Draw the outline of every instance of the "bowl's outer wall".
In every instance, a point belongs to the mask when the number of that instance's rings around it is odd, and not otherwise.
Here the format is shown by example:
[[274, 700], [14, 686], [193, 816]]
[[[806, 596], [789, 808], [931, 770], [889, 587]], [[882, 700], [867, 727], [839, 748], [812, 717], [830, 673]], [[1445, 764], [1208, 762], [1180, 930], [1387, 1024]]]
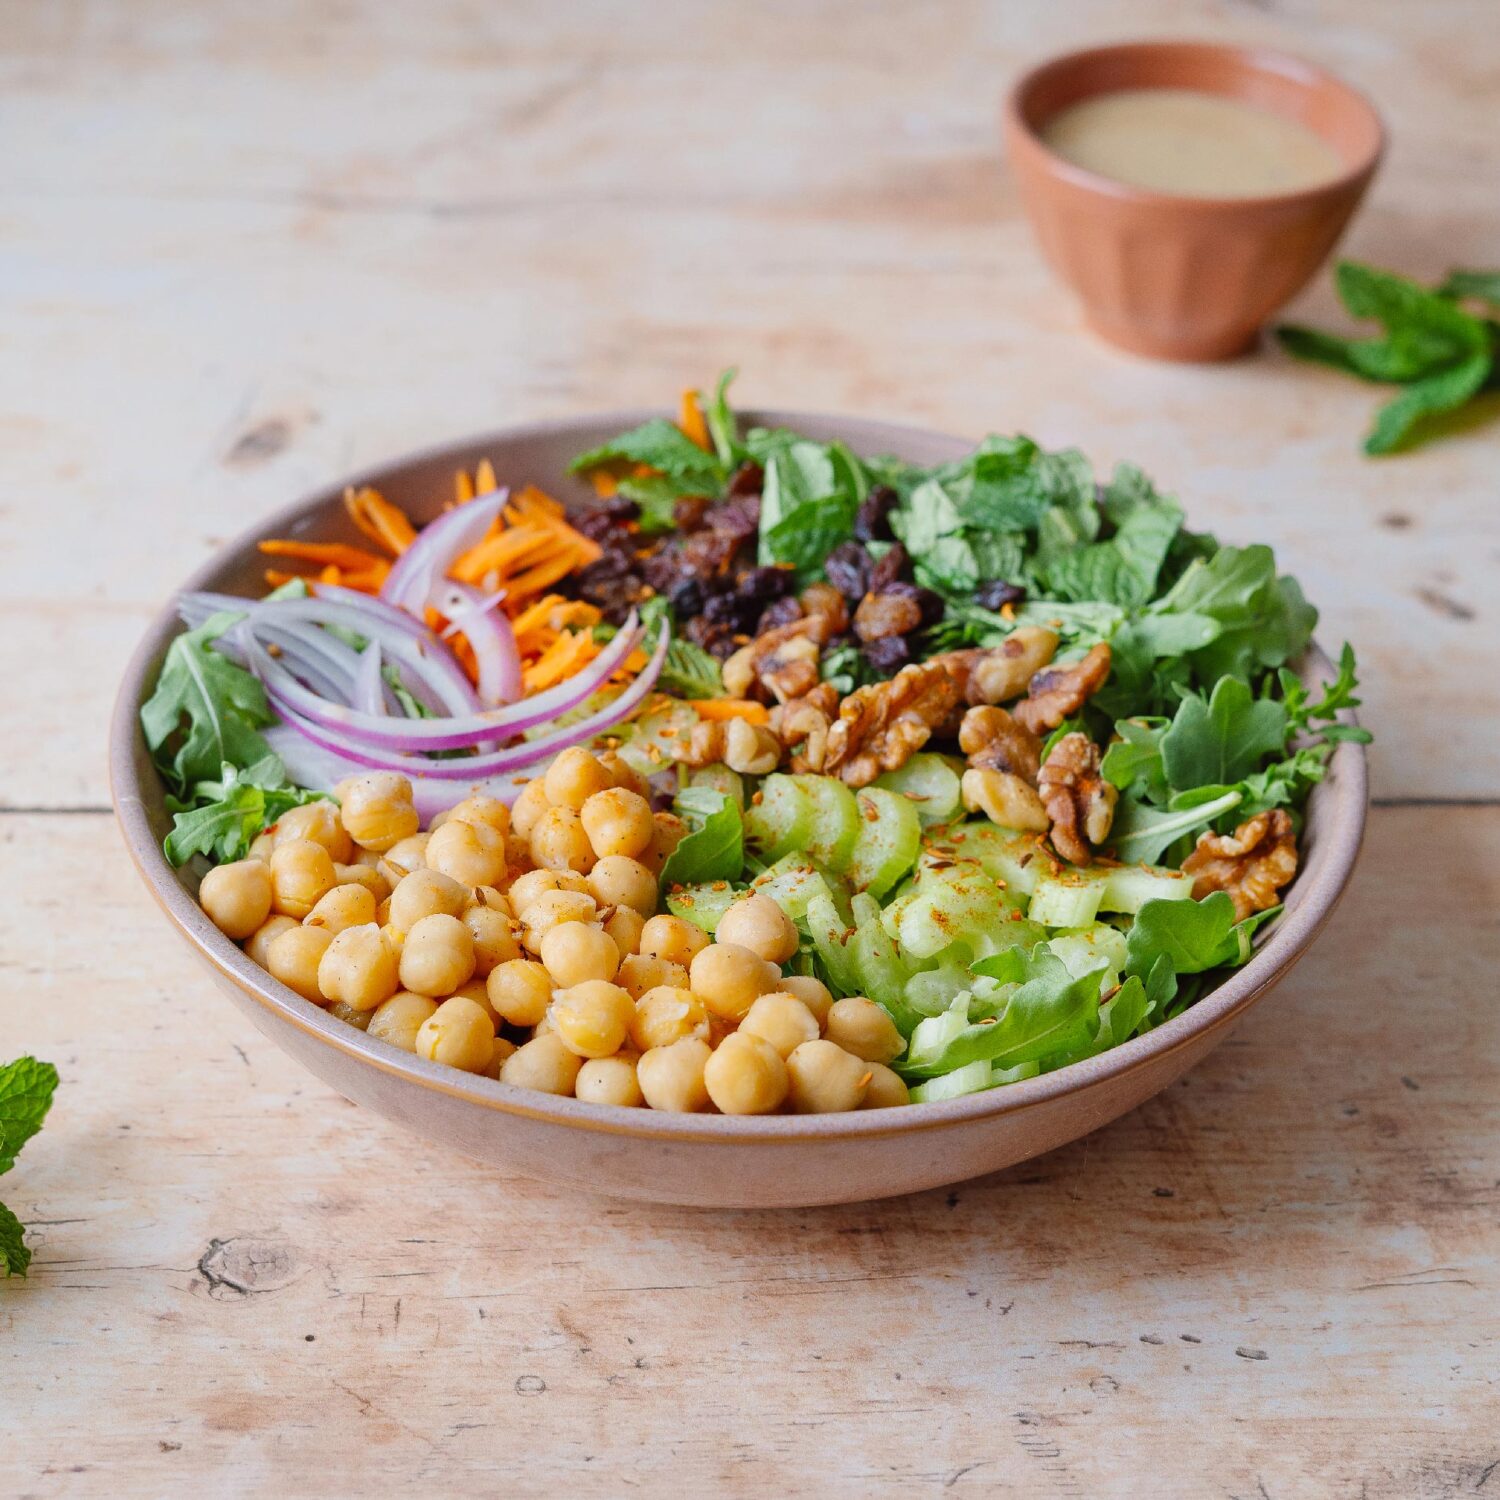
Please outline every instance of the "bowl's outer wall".
[[[1361, 840], [1366, 794], [1363, 748], [1341, 745], [1327, 779], [1310, 801], [1301, 870], [1283, 916], [1251, 963], [1181, 1017], [1099, 1058], [1006, 1088], [945, 1103], [837, 1116], [741, 1119], [667, 1116], [551, 1098], [428, 1064], [359, 1033], [283, 989], [215, 929], [195, 904], [191, 874], [174, 872], [161, 854], [160, 839], [169, 823], [160, 784], [138, 729], [137, 711], [177, 625], [168, 607], [144, 639], [122, 685], [112, 736], [112, 784], [127, 846], [155, 897], [236, 1003], [266, 1035], [343, 1095], [434, 1140], [506, 1169], [616, 1196], [708, 1206], [765, 1207], [856, 1201], [942, 1185], [1015, 1163], [1083, 1135], [1154, 1095], [1221, 1041], [1247, 1007], [1278, 982], [1323, 924], [1345, 885]], [[586, 504], [591, 492], [565, 475], [568, 459], [650, 414], [623, 414], [524, 427], [435, 451], [354, 477], [374, 484], [420, 519], [431, 518], [452, 493], [453, 472], [489, 456], [504, 481], [533, 481], [568, 500]], [[339, 485], [268, 518], [212, 561], [187, 586], [255, 595], [263, 591], [258, 536], [350, 537]], [[789, 413], [756, 413], [749, 421], [796, 427], [815, 438], [841, 437], [865, 454], [891, 452], [928, 464], [950, 459], [973, 445], [963, 440], [881, 423]], [[1314, 652], [1309, 668], [1321, 677], [1332, 669]]]

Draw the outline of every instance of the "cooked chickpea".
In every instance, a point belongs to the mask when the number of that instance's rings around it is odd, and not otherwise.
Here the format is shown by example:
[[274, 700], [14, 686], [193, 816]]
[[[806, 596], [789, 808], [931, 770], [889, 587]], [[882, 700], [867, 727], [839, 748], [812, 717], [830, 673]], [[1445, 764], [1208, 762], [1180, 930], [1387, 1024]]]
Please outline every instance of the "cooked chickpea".
[[472, 1073], [483, 1072], [492, 1061], [495, 1032], [489, 1017], [483, 1008], [467, 997], [454, 995], [437, 1006], [433, 1014], [420, 1024], [416, 1034], [415, 1051], [418, 1056]]
[[817, 1039], [820, 1028], [816, 1017], [801, 999], [784, 991], [759, 997], [753, 1003], [740, 1024], [739, 1032], [760, 1037], [769, 1043], [783, 1059], [804, 1042]]
[[546, 892], [529, 902], [522, 916], [523, 931], [522, 942], [529, 951], [539, 954], [545, 935], [556, 926], [566, 923], [591, 923], [597, 919], [598, 913], [593, 898], [585, 893], [559, 890]]
[[674, 814], [667, 812], [658, 812], [653, 815], [653, 832], [650, 845], [637, 857], [658, 878], [668, 858], [688, 832], [686, 824]]
[[625, 1057], [615, 1056], [586, 1060], [579, 1071], [575, 1084], [575, 1097], [587, 1102], [637, 1108], [644, 1103], [634, 1061]]
[[333, 935], [325, 929], [303, 926], [299, 924], [281, 933], [270, 942], [267, 951], [266, 967], [273, 976], [305, 999], [322, 1005], [324, 998], [318, 983], [318, 972], [321, 959], [333, 940]]
[[775, 992], [779, 985], [780, 973], [777, 967], [750, 950], [735, 944], [717, 942], [701, 950], [693, 959], [690, 968], [690, 986], [703, 1000], [709, 1010], [724, 1019], [737, 1022], [747, 1013], [755, 999], [764, 994]]
[[630, 954], [623, 957], [615, 980], [637, 1000], [653, 988], [666, 986], [686, 989], [688, 982], [687, 966], [652, 957]]
[[556, 1034], [547, 1033], [534, 1038], [520, 1047], [503, 1062], [500, 1072], [500, 1080], [505, 1083], [560, 1096], [572, 1095], [584, 1060], [568, 1049]]
[[299, 925], [294, 918], [277, 914], [269, 917], [245, 944], [244, 950], [251, 959], [263, 968], [268, 968], [268, 951], [271, 943], [284, 932]]
[[768, 1041], [756, 1035], [737, 1032], [728, 1036], [712, 1053], [705, 1065], [704, 1080], [710, 1099], [722, 1113], [738, 1115], [768, 1113], [778, 1108], [787, 1096], [789, 1084], [787, 1069], [782, 1057]]
[[349, 861], [353, 851], [353, 841], [341, 821], [339, 807], [331, 801], [320, 800], [289, 809], [275, 824], [275, 841], [277, 845], [297, 839], [307, 839], [324, 847], [334, 862]]
[[604, 931], [612, 938], [621, 957], [635, 953], [645, 921], [640, 912], [628, 906], [617, 906], [604, 921]]
[[611, 785], [638, 793], [643, 796], [648, 795], [649, 788], [646, 781], [632, 765], [616, 750], [604, 750], [598, 754], [598, 760], [610, 778]]
[[553, 1001], [550, 1013], [553, 1030], [571, 1050], [581, 1056], [593, 1058], [611, 1056], [625, 1043], [635, 1014], [634, 1003], [623, 989], [604, 980], [589, 980], [561, 990]]
[[355, 842], [364, 848], [384, 852], [419, 831], [419, 818], [414, 805], [411, 783], [405, 776], [389, 772], [372, 772], [344, 780], [335, 790], [340, 802], [340, 818], [343, 826]]
[[657, 879], [639, 861], [624, 854], [609, 854], [601, 856], [589, 875], [587, 882], [589, 891], [601, 906], [628, 907], [647, 919], [655, 912], [659, 897]]
[[649, 848], [655, 829], [650, 803], [637, 793], [620, 788], [610, 787], [589, 797], [580, 811], [579, 816], [594, 851], [600, 857], [615, 855], [633, 858]]
[[587, 875], [596, 861], [596, 855], [578, 813], [568, 808], [553, 806], [543, 815], [533, 830], [529, 845], [533, 861], [543, 868], [566, 869]]
[[438, 913], [421, 918], [408, 932], [401, 950], [399, 972], [401, 987], [434, 997], [451, 995], [472, 977], [475, 967], [474, 942], [469, 930], [456, 916]]
[[511, 809], [499, 798], [475, 793], [448, 810], [447, 820], [488, 826], [503, 836], [511, 831]]
[[493, 885], [481, 885], [466, 890], [465, 909], [484, 907], [499, 912], [512, 919], [515, 915], [515, 910], [509, 897]]
[[520, 958], [521, 948], [512, 919], [502, 911], [483, 905], [474, 905], [465, 910], [462, 919], [473, 940], [476, 974], [483, 979], [500, 963]]
[[373, 1010], [366, 1032], [407, 1052], [415, 1052], [418, 1030], [425, 1021], [435, 1013], [438, 1005], [431, 998], [400, 990]]
[[465, 887], [451, 877], [436, 871], [423, 868], [415, 870], [401, 878], [391, 894], [388, 916], [391, 925], [402, 931], [410, 931], [422, 918], [437, 914], [457, 916], [464, 911], [468, 894]]
[[304, 919], [307, 925], [326, 927], [331, 933], [338, 934], [348, 928], [375, 923], [377, 902], [370, 890], [360, 884], [349, 883], [337, 885], [322, 897]]
[[535, 868], [528, 839], [513, 833], [505, 836], [506, 882], [531, 871]]
[[544, 778], [538, 777], [526, 783], [511, 809], [511, 828], [513, 833], [524, 839], [528, 839], [536, 824], [551, 805], [546, 793]]
[[275, 834], [269, 829], [261, 832], [252, 842], [248, 851], [247, 857], [268, 862], [276, 842]]
[[911, 1103], [909, 1089], [903, 1079], [887, 1065], [871, 1062], [869, 1066], [870, 1079], [860, 1108], [865, 1109], [892, 1107]]
[[827, 1039], [867, 1062], [888, 1063], [904, 1050], [905, 1042], [888, 1013], [876, 1003], [864, 997], [846, 997], [832, 1004], [824, 1029]]
[[490, 1001], [488, 995], [487, 980], [475, 976], [453, 993], [472, 999], [483, 1008], [490, 1017], [492, 1024], [498, 1030], [502, 1023], [502, 1019]]
[[738, 899], [723, 912], [715, 932], [715, 942], [735, 944], [750, 950], [762, 958], [777, 964], [785, 962], [797, 952], [799, 941], [796, 926], [776, 902], [763, 894], [753, 894]]
[[630, 1041], [642, 1052], [665, 1047], [681, 1039], [691, 1037], [707, 1040], [710, 1034], [709, 1019], [702, 999], [685, 987], [662, 985], [649, 990], [636, 999], [630, 1029]]
[[542, 1020], [551, 1001], [553, 987], [550, 977], [541, 964], [526, 959], [517, 959], [501, 963], [487, 976], [486, 991], [492, 1008], [505, 1023], [523, 1027], [535, 1026]]
[[212, 922], [227, 936], [236, 941], [251, 938], [265, 923], [271, 911], [273, 885], [270, 867], [259, 859], [246, 859], [216, 866], [204, 876], [199, 889], [199, 902]]
[[557, 987], [563, 990], [588, 981], [612, 981], [618, 970], [620, 955], [614, 942], [602, 928], [580, 922], [565, 922], [553, 927], [542, 937], [539, 955]]
[[[404, 948], [406, 935], [405, 931], [387, 922], [378, 922], [385, 940], [399, 963], [400, 956]], [[377, 909], [377, 922], [379, 919], [379, 913]]]
[[790, 1054], [786, 1061], [789, 1078], [789, 1102], [796, 1113], [827, 1113], [853, 1111], [862, 1103], [871, 1073], [870, 1065], [827, 1039], [804, 1042]]
[[302, 920], [336, 883], [333, 863], [324, 847], [309, 840], [293, 840], [276, 846], [268, 865], [272, 887], [272, 907], [276, 912]]
[[589, 885], [584, 876], [570, 870], [544, 869], [531, 870], [519, 876], [511, 884], [508, 894], [516, 915], [524, 919], [528, 906], [542, 896], [557, 891], [564, 891], [585, 895], [590, 895]]
[[377, 926], [372, 922], [336, 932], [320, 960], [318, 968], [318, 984], [324, 998], [332, 1002], [342, 1002], [356, 1010], [370, 1010], [391, 997], [398, 990], [397, 960]]
[[356, 884], [366, 888], [378, 904], [389, 897], [392, 887], [385, 877], [376, 866], [362, 863], [334, 863], [336, 879], [339, 885]]
[[454, 819], [430, 835], [425, 854], [427, 868], [446, 874], [465, 886], [491, 885], [504, 878], [505, 871], [505, 838], [503, 833], [486, 823], [470, 823]]
[[546, 770], [544, 781], [546, 796], [552, 806], [579, 811], [590, 797], [612, 786], [610, 774], [592, 753], [581, 747], [576, 746], [561, 751]]
[[832, 993], [824, 983], [812, 976], [790, 975], [783, 977], [779, 986], [780, 992], [789, 994], [801, 1000], [811, 1012], [821, 1029], [826, 1023], [833, 1001]]
[[674, 915], [663, 914], [651, 917], [646, 923], [641, 936], [639, 951], [644, 956], [657, 958], [686, 966], [702, 951], [709, 946], [711, 939], [705, 931], [694, 924]]
[[684, 1113], [701, 1111], [708, 1105], [709, 1098], [705, 1082], [705, 1067], [712, 1054], [708, 1042], [689, 1036], [664, 1047], [650, 1049], [642, 1054], [636, 1065], [639, 1085], [646, 1101], [653, 1109]]
[[401, 840], [382, 856], [378, 867], [394, 887], [405, 874], [425, 867], [427, 846], [430, 840], [429, 832], [420, 832]]
[[491, 1061], [483, 1071], [484, 1076], [494, 1079], [499, 1079], [504, 1062], [518, 1050], [516, 1045], [504, 1037], [496, 1036], [493, 1045]]

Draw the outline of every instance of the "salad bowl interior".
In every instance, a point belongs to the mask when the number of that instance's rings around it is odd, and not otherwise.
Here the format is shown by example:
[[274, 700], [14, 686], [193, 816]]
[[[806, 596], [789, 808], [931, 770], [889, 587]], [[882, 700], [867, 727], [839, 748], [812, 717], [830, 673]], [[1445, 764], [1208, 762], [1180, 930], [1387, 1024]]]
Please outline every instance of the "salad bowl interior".
[[[1349, 880], [1362, 837], [1367, 796], [1364, 746], [1342, 742], [1307, 804], [1300, 870], [1278, 919], [1260, 931], [1254, 956], [1182, 1014], [1097, 1056], [1025, 1080], [955, 1099], [845, 1114], [752, 1116], [682, 1115], [599, 1105], [542, 1094], [420, 1060], [348, 1026], [284, 988], [219, 931], [198, 906], [192, 866], [174, 870], [161, 850], [172, 819], [137, 717], [181, 622], [169, 603], [153, 623], [129, 665], [116, 702], [110, 745], [112, 793], [128, 849], [147, 888], [227, 996], [267, 1036], [340, 1094], [409, 1129], [505, 1170], [607, 1195], [681, 1204], [724, 1207], [808, 1206], [889, 1196], [940, 1186], [1006, 1167], [1080, 1137], [1152, 1097], [1221, 1042], [1244, 1013], [1283, 978], [1327, 921]], [[619, 412], [519, 426], [433, 449], [366, 470], [265, 518], [208, 562], [184, 587], [254, 597], [264, 592], [261, 537], [357, 541], [341, 500], [347, 485], [372, 484], [420, 523], [435, 516], [455, 473], [488, 457], [503, 483], [535, 482], [568, 505], [588, 506], [594, 491], [567, 472], [570, 460], [653, 413]], [[966, 453], [966, 441], [915, 428], [839, 417], [762, 410], [744, 414], [747, 423], [791, 427], [818, 441], [841, 439], [861, 455], [892, 454], [928, 466]], [[1297, 667], [1309, 684], [1334, 676], [1327, 657], [1314, 645]]]

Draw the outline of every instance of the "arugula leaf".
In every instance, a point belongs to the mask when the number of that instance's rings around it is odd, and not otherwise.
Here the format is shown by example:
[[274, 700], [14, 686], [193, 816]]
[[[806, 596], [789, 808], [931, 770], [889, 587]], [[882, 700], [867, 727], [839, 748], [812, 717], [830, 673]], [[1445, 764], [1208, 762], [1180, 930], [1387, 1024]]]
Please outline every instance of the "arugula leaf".
[[1288, 715], [1284, 704], [1274, 699], [1254, 696], [1245, 680], [1228, 675], [1219, 679], [1207, 701], [1195, 694], [1185, 698], [1159, 744], [1166, 781], [1176, 791], [1211, 785], [1233, 785], [1255, 770], [1266, 756], [1283, 750], [1288, 730]]
[[[0, 1068], [0, 1175], [11, 1170], [21, 1149], [39, 1130], [50, 1108], [59, 1079], [56, 1067], [30, 1056], [24, 1056]], [[0, 1203], [0, 1264], [6, 1276], [27, 1274], [32, 1253], [24, 1242], [24, 1228], [13, 1212]]]
[[1183, 835], [1206, 825], [1240, 804], [1244, 795], [1237, 789], [1228, 789], [1213, 798], [1178, 807], [1159, 808], [1134, 798], [1124, 798], [1119, 802], [1110, 832], [1109, 845], [1121, 861], [1128, 864], [1159, 864], [1168, 849]]
[[674, 802], [675, 810], [692, 829], [667, 858], [660, 877], [663, 890], [673, 886], [739, 878], [744, 862], [743, 825], [739, 808], [727, 794], [705, 786], [689, 786], [680, 792]]
[[215, 778], [224, 763], [250, 764], [270, 753], [258, 730], [275, 722], [263, 688], [255, 677], [212, 648], [212, 644], [244, 616], [226, 611], [215, 615], [198, 628], [175, 637], [166, 654], [155, 688], [139, 715], [147, 743], [162, 774], [177, 793], [184, 793], [194, 782]]
[[168, 805], [174, 812], [174, 824], [164, 843], [165, 854], [174, 866], [179, 866], [199, 852], [220, 863], [245, 857], [254, 838], [293, 807], [329, 798], [329, 794], [288, 785], [281, 759], [269, 751], [260, 759], [244, 769], [224, 762], [219, 780], [194, 783], [190, 805], [171, 798]]
[[1279, 681], [1288, 714], [1290, 733], [1317, 733], [1327, 740], [1352, 740], [1362, 743], [1370, 742], [1371, 735], [1360, 727], [1321, 721], [1333, 721], [1340, 712], [1360, 707], [1361, 701], [1355, 694], [1358, 687], [1355, 656], [1352, 646], [1346, 642], [1342, 649], [1337, 673], [1333, 681], [1323, 684], [1321, 697], [1313, 701], [1298, 675], [1284, 668], [1279, 674]]
[[1143, 904], [1127, 934], [1127, 974], [1149, 976], [1164, 957], [1177, 975], [1197, 973], [1220, 967], [1241, 965], [1251, 956], [1251, 939], [1256, 929], [1280, 911], [1278, 907], [1237, 922], [1232, 898], [1220, 890], [1199, 901], [1150, 900]]
[[569, 468], [570, 473], [580, 473], [605, 464], [623, 462], [646, 465], [679, 486], [678, 494], [718, 495], [726, 479], [724, 466], [716, 453], [710, 453], [700, 448], [673, 423], [663, 418], [653, 419], [574, 459]]
[[1168, 794], [1168, 783], [1163, 764], [1161, 741], [1171, 721], [1159, 716], [1146, 716], [1115, 721], [1115, 732], [1120, 737], [1107, 748], [1100, 768], [1106, 780], [1123, 792], [1157, 802], [1165, 801]]

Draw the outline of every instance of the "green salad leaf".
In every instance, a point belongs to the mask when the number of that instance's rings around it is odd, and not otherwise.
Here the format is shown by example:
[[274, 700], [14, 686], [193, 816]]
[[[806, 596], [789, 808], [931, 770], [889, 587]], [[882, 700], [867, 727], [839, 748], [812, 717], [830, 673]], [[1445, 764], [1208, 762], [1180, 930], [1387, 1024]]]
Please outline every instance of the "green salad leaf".
[[682, 486], [678, 493], [718, 495], [727, 477], [725, 467], [716, 454], [700, 448], [674, 423], [662, 418], [654, 418], [577, 458], [570, 464], [570, 472], [579, 473], [608, 464], [625, 463], [644, 465]]
[[744, 865], [743, 821], [739, 808], [728, 794], [706, 786], [688, 786], [678, 793], [674, 803], [675, 812], [688, 824], [690, 830], [668, 857], [660, 876], [661, 888], [740, 878]]
[[[14, 1166], [21, 1149], [40, 1129], [51, 1105], [59, 1080], [55, 1066], [30, 1056], [24, 1056], [0, 1067], [0, 1175], [9, 1172]], [[26, 1275], [31, 1259], [31, 1252], [24, 1242], [24, 1228], [13, 1212], [0, 1202], [0, 1264], [6, 1276]]]
[[1236, 783], [1256, 769], [1268, 755], [1279, 753], [1285, 744], [1289, 717], [1284, 702], [1254, 695], [1243, 678], [1225, 675], [1218, 680], [1209, 699], [1193, 693], [1183, 699], [1171, 724], [1159, 740], [1162, 767], [1168, 785], [1177, 790]]
[[308, 790], [288, 784], [280, 758], [269, 752], [251, 765], [242, 768], [225, 761], [218, 780], [195, 782], [190, 806], [171, 798], [167, 804], [174, 813], [174, 826], [164, 842], [165, 853], [173, 865], [180, 865], [196, 854], [206, 855], [218, 863], [245, 858], [254, 839], [293, 807], [331, 798], [329, 793]]

